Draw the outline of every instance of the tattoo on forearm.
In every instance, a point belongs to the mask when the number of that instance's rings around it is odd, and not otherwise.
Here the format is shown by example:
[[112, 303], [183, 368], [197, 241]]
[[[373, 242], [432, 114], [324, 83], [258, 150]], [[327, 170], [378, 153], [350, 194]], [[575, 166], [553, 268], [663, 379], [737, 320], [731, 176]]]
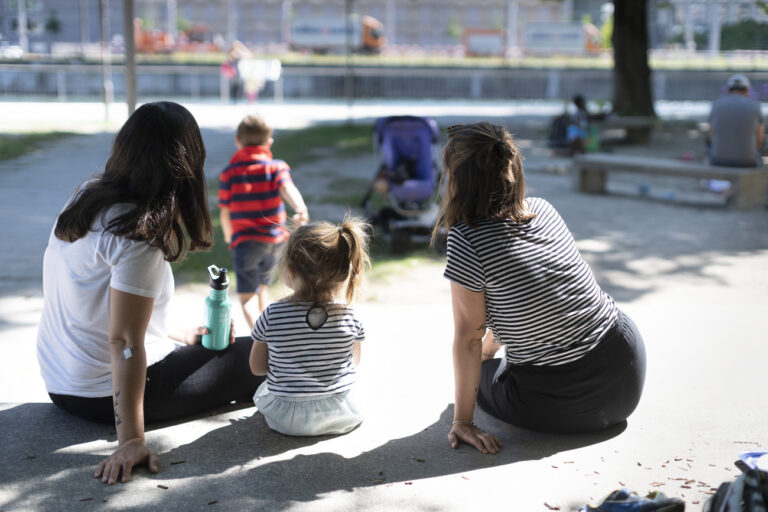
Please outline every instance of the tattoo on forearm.
[[476, 329], [477, 334], [479, 335], [477, 337], [473, 337], [469, 340], [471, 344], [472, 343], [482, 343], [482, 341], [485, 335], [486, 331], [486, 326], [484, 322], [483, 324]]
[[120, 394], [120, 391], [116, 391], [114, 395], [113, 406], [114, 404], [115, 425], [118, 426], [122, 423], [122, 419], [117, 411], [119, 403], [118, 400], [117, 400]]

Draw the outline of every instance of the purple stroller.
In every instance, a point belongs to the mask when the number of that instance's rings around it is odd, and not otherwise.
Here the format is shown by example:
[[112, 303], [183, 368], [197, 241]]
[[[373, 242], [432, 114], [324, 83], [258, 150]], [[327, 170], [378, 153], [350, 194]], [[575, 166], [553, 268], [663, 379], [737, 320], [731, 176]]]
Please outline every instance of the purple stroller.
[[[428, 239], [437, 217], [438, 210], [435, 199], [440, 180], [437, 153], [437, 147], [440, 136], [437, 124], [433, 118], [410, 116], [393, 116], [378, 119], [374, 128], [374, 149], [381, 157], [381, 162], [373, 182], [361, 203], [372, 223], [379, 225], [389, 236], [390, 251], [397, 252], [404, 250], [414, 238]], [[374, 201], [376, 194], [381, 196], [379, 201], [380, 209], [375, 212]]]

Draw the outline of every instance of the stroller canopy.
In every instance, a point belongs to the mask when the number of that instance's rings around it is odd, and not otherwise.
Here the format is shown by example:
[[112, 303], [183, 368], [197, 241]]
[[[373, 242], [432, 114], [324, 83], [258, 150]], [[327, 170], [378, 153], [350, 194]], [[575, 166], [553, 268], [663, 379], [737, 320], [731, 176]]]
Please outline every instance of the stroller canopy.
[[374, 138], [375, 144], [382, 154], [382, 163], [391, 171], [406, 167], [408, 176], [394, 182], [389, 181], [392, 192], [398, 200], [404, 201], [408, 200], [423, 201], [431, 196], [436, 180], [436, 167], [432, 147], [439, 141], [439, 129], [434, 119], [414, 116], [392, 116], [379, 119], [374, 127]]

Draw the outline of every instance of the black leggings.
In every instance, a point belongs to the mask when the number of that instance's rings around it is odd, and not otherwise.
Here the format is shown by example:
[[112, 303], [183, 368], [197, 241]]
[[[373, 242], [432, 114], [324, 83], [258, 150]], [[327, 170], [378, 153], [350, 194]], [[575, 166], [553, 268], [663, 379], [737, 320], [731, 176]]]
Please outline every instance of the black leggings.
[[508, 365], [496, 383], [492, 381], [501, 360], [494, 359], [483, 362], [477, 403], [484, 411], [505, 422], [535, 431], [557, 433], [579, 433], [597, 431], [624, 421], [633, 412], [640, 400], [645, 378], [645, 350], [642, 338], [633, 321], [620, 311], [617, 322], [603, 337], [597, 346], [579, 360], [558, 366]]
[[[257, 388], [265, 377], [251, 375], [248, 361], [252, 344], [251, 337], [239, 337], [231, 346], [222, 351], [207, 350], [202, 345], [180, 346], [162, 360], [148, 367], [144, 396], [144, 414], [146, 423], [154, 423], [182, 418], [203, 412], [234, 402], [250, 402]], [[115, 422], [111, 396], [92, 398], [65, 395], [49, 394], [54, 404], [70, 413], [91, 421], [110, 424]]]

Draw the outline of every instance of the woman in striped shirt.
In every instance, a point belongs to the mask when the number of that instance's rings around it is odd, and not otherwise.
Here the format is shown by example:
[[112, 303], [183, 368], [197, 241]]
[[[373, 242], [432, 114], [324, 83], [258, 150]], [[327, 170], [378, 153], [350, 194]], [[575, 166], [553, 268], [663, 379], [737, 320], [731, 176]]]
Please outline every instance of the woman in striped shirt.
[[[571, 233], [553, 206], [541, 198], [525, 198], [522, 156], [506, 128], [485, 123], [449, 127], [449, 140], [443, 152], [446, 192], [432, 239], [442, 230], [449, 230], [446, 275], [451, 284], [455, 332], [453, 346], [455, 386], [455, 410], [449, 441], [455, 449], [462, 440], [484, 453], [496, 453], [502, 444], [498, 438], [473, 425], [474, 403], [490, 414], [510, 424], [538, 431], [560, 433], [593, 432], [624, 421], [639, 403], [645, 376], [645, 353], [642, 339], [631, 319], [621, 312], [596, 282], [592, 272], [576, 248]], [[504, 358], [493, 358], [497, 350], [504, 347]]]
[[302, 226], [291, 234], [280, 262], [281, 273], [286, 283], [294, 292], [291, 296], [273, 303], [267, 307], [256, 322], [251, 336], [254, 340], [250, 357], [250, 367], [254, 375], [267, 375], [267, 380], [258, 388], [253, 400], [270, 428], [286, 435], [302, 436], [346, 433], [360, 424], [363, 418], [354, 391], [356, 367], [359, 362], [361, 343], [365, 337], [364, 329], [350, 305], [359, 291], [364, 269], [369, 264], [365, 223], [347, 217], [339, 227], [323, 221]]

